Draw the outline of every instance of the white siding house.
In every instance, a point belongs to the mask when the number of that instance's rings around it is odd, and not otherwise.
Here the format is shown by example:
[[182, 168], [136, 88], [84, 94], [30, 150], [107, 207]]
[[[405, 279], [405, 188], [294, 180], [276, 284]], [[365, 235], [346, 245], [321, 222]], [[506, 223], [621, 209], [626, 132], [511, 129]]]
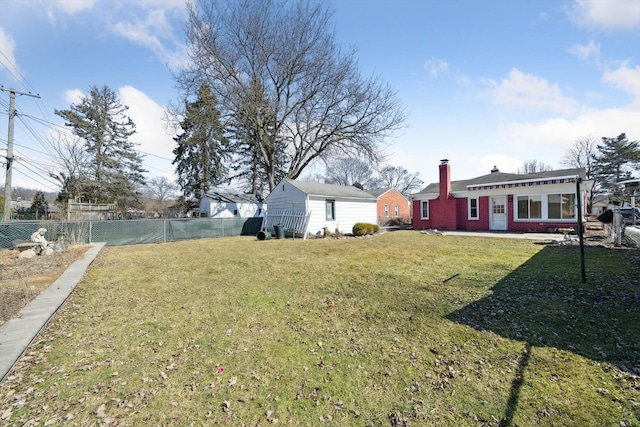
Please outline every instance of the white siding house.
[[285, 213], [298, 215], [302, 213], [310, 214], [306, 230], [297, 230], [304, 235], [323, 235], [325, 227], [333, 234], [336, 230], [342, 233], [351, 233], [354, 224], [360, 222], [376, 224], [377, 220], [376, 216], [377, 202], [376, 197], [356, 187], [326, 184], [285, 179], [277, 185], [265, 200], [268, 207], [267, 216], [275, 216]]
[[249, 194], [234, 194], [228, 193], [208, 192], [200, 201], [199, 211], [201, 216], [217, 218], [244, 218], [259, 217], [263, 216], [266, 207], [262, 198], [258, 196]]

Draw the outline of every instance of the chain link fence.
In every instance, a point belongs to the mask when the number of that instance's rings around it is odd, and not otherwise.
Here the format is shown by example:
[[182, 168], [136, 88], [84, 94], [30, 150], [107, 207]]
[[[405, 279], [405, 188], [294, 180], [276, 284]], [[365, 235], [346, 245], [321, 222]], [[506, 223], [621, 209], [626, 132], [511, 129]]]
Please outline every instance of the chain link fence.
[[12, 242], [17, 240], [28, 241], [32, 233], [36, 232], [40, 228], [47, 228], [45, 238], [49, 241], [65, 240], [71, 244], [80, 244], [98, 242], [104, 242], [108, 245], [121, 245], [170, 242], [193, 239], [223, 237], [246, 235], [255, 235], [261, 230], [262, 218], [201, 218], [179, 219], [155, 219], [96, 221], [27, 221], [0, 223], [0, 249], [12, 248]]
[[613, 220], [610, 224], [605, 224], [605, 243], [612, 244], [615, 246], [640, 247], [640, 224], [635, 226], [631, 225], [625, 223], [623, 216], [620, 212], [613, 212]]

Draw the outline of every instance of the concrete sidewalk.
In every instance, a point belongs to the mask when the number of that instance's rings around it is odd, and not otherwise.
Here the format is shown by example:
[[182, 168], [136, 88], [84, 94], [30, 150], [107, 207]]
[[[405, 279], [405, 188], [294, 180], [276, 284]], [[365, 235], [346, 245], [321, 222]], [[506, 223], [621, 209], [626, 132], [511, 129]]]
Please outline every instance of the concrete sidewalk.
[[13, 366], [24, 353], [30, 344], [68, 297], [82, 278], [88, 267], [106, 243], [95, 243], [93, 247], [87, 250], [84, 257], [72, 263], [60, 277], [19, 312], [17, 317], [6, 322], [0, 328], [0, 383], [7, 376]]
[[492, 232], [488, 231], [484, 232], [480, 231], [441, 231], [442, 235], [449, 236], [468, 236], [485, 237], [504, 238], [521, 239], [541, 241], [561, 241], [565, 238], [563, 234], [557, 233], [521, 233], [497, 231]]

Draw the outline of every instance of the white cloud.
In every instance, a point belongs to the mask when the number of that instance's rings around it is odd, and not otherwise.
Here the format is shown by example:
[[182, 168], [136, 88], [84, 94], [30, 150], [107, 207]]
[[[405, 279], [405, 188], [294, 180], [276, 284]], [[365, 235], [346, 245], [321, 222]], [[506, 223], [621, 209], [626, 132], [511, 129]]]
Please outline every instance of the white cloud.
[[586, 45], [575, 44], [568, 49], [568, 52], [582, 60], [586, 60], [593, 57], [593, 58], [598, 59], [600, 55], [600, 44], [590, 40], [588, 44]]
[[640, 109], [640, 65], [633, 68], [628, 67], [627, 63], [623, 63], [618, 69], [605, 72], [603, 79], [604, 81], [612, 84], [617, 89], [625, 91], [631, 94], [634, 98], [631, 107], [636, 109]]
[[53, 25], [57, 23], [59, 14], [72, 16], [80, 12], [94, 8], [97, 0], [35, 0], [36, 6], [46, 11], [48, 19]]
[[160, 7], [169, 9], [170, 8], [180, 9], [185, 7], [186, 3], [186, 0], [139, 0], [136, 2], [140, 5], [147, 7]]
[[85, 95], [81, 90], [77, 89], [70, 89], [65, 91], [63, 95], [63, 99], [69, 104], [79, 104], [84, 97]]
[[431, 76], [431, 77], [436, 78], [442, 73], [446, 73], [449, 69], [449, 64], [444, 60], [437, 58], [433, 57], [426, 61], [423, 66], [425, 70], [427, 70]]
[[[117, 35], [148, 48], [163, 61], [173, 67], [178, 66], [186, 62], [186, 48], [176, 40], [173, 34], [171, 24], [167, 19], [164, 9], [156, 9], [149, 12], [144, 20], [136, 19], [132, 22], [121, 21], [111, 26], [111, 30]], [[170, 50], [167, 45], [175, 46], [175, 51]]]
[[22, 73], [17, 64], [14, 52], [16, 45], [12, 37], [4, 31], [3, 27], [0, 27], [0, 53], [0, 65], [7, 70], [14, 80], [18, 81], [22, 81]]
[[[186, 13], [187, 0], [142, 0], [119, 2], [112, 0], [24, 0], [34, 2], [39, 7], [46, 11], [50, 22], [54, 24], [60, 22], [65, 25], [65, 16], [70, 16], [87, 10], [92, 13], [86, 17], [98, 25], [104, 25], [107, 30], [134, 43], [149, 49], [162, 61], [173, 68], [183, 65], [187, 60], [186, 46], [175, 36], [173, 25], [180, 21], [180, 17]], [[168, 13], [172, 19], [168, 19]]]
[[518, 109], [542, 111], [547, 111], [555, 113], [568, 114], [574, 112], [577, 107], [577, 102], [570, 98], [565, 97], [557, 84], [551, 84], [546, 80], [531, 74], [526, 74], [517, 69], [512, 69], [508, 77], [504, 79], [498, 84], [494, 82], [489, 82], [492, 87], [488, 92], [492, 99], [492, 101], [495, 105], [509, 109]]
[[627, 109], [612, 108], [604, 110], [592, 109], [581, 111], [579, 115], [571, 120], [559, 117], [547, 119], [534, 123], [526, 123], [522, 122], [503, 125], [499, 130], [499, 138], [511, 149], [511, 153], [522, 153], [522, 159], [527, 160], [535, 158], [553, 166], [559, 167], [559, 163], [566, 150], [570, 148], [577, 139], [589, 135], [593, 135], [597, 138], [616, 136], [623, 132], [627, 134], [630, 140], [640, 139], [640, 112]]
[[[143, 92], [131, 86], [124, 86], [119, 89], [119, 94], [122, 104], [129, 107], [128, 114], [136, 125], [136, 132], [131, 138], [134, 143], [139, 144], [136, 148], [140, 151], [153, 155], [145, 157], [144, 166], [154, 175], [163, 174], [170, 178], [172, 171], [171, 160], [173, 156], [172, 151], [175, 145], [171, 135], [167, 134], [163, 120], [164, 114], [164, 108], [158, 104]], [[166, 159], [161, 159], [154, 156], [159, 156]]]
[[631, 30], [636, 28], [640, 28], [640, 1], [636, 0], [574, 0], [572, 6], [569, 11], [571, 18], [580, 25], [585, 25], [605, 28], [606, 29], [622, 29]]
[[71, 15], [81, 11], [90, 9], [95, 5], [95, 0], [55, 0], [49, 3], [50, 7], [55, 7], [60, 10], [67, 14]]

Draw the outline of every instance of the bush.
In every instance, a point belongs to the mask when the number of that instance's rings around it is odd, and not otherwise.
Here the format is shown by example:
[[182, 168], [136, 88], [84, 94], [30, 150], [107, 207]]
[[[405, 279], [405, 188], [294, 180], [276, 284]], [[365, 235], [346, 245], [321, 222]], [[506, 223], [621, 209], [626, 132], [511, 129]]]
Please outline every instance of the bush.
[[375, 224], [363, 223], [356, 223], [353, 227], [352, 232], [354, 236], [358, 236], [369, 235], [376, 233], [379, 231], [379, 226]]

